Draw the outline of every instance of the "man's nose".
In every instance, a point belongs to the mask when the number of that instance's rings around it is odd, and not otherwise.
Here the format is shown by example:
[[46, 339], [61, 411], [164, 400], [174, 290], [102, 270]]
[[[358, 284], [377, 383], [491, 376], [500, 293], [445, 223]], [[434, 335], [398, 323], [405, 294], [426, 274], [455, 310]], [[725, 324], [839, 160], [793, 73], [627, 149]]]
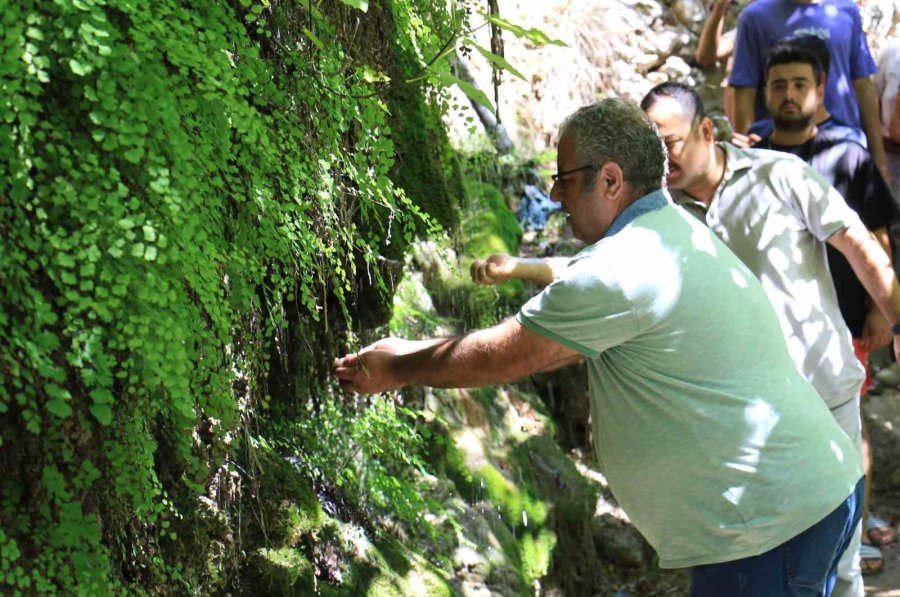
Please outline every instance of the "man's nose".
[[559, 182], [554, 181], [551, 187], [550, 192], [550, 198], [557, 202], [561, 201], [561, 186]]

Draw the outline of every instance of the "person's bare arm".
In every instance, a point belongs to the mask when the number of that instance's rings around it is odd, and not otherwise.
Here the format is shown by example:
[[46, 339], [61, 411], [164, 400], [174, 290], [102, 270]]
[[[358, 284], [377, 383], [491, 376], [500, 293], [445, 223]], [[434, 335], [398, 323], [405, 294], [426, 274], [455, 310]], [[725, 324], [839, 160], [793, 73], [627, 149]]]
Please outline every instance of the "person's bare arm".
[[754, 119], [756, 95], [756, 89], [751, 87], [734, 87], [734, 118], [733, 127], [735, 132], [746, 135]]
[[[845, 256], [862, 284], [889, 324], [893, 326], [900, 322], [900, 289], [890, 259], [873, 235], [865, 227], [858, 223], [838, 231], [829, 238], [828, 242]], [[893, 336], [893, 346], [895, 358], [900, 362], [900, 336]]]
[[716, 61], [726, 59], [733, 50], [733, 42], [723, 40], [722, 33], [725, 16], [729, 0], [714, 0], [707, 19], [700, 36], [694, 56], [697, 64], [703, 67], [710, 67], [715, 65]]
[[477, 284], [492, 285], [499, 284], [512, 279], [518, 279], [529, 280], [546, 286], [562, 275], [570, 260], [568, 257], [522, 258], [499, 254], [494, 254], [485, 259], [480, 259], [473, 262], [470, 268], [471, 280]]
[[853, 81], [854, 90], [859, 107], [861, 123], [867, 138], [869, 151], [887, 181], [890, 182], [882, 137], [882, 129], [877, 92], [873, 82], [870, 77], [861, 77]]
[[[870, 306], [864, 323], [861, 341], [863, 349], [870, 351], [883, 347], [890, 343], [892, 336], [889, 324], [874, 301]], [[870, 232], [892, 262], [888, 228], [883, 227]]]
[[[889, 134], [891, 141], [897, 144], [900, 144], [900, 101], [895, 101], [894, 106], [889, 126]], [[898, 94], [898, 99], [900, 99], [900, 94]]]
[[456, 337], [419, 341], [410, 341], [389, 338], [380, 341], [356, 353], [335, 360], [335, 374], [344, 389], [361, 393], [374, 393], [415, 385], [434, 387], [474, 387], [514, 381], [534, 373], [551, 370], [577, 362], [583, 358], [580, 353], [525, 328], [513, 317], [495, 326]]

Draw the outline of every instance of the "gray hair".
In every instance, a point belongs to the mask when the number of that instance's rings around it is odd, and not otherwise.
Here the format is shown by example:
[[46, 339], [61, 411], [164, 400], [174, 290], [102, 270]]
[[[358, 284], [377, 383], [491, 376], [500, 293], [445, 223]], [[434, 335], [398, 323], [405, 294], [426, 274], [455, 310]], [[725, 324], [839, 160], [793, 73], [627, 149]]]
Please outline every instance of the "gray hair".
[[[622, 170], [625, 181], [634, 187], [638, 197], [662, 187], [667, 170], [667, 155], [664, 143], [658, 133], [658, 129], [636, 103], [616, 98], [609, 98], [581, 108], [565, 119], [560, 128], [560, 137], [570, 136], [574, 143], [574, 157], [578, 166], [591, 163], [596, 167], [590, 171], [595, 172], [604, 162], [615, 162]], [[585, 176], [584, 190], [592, 191], [596, 183], [596, 176]]]

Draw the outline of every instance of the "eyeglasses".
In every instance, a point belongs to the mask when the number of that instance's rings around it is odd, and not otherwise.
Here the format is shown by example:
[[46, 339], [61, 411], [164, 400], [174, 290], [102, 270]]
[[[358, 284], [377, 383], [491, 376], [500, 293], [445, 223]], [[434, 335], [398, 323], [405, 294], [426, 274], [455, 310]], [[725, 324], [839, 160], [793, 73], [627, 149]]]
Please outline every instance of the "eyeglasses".
[[580, 171], [591, 169], [597, 166], [594, 164], [590, 164], [580, 167], [569, 170], [564, 171], [560, 171], [550, 176], [554, 183], [560, 182], [560, 178], [566, 175]]

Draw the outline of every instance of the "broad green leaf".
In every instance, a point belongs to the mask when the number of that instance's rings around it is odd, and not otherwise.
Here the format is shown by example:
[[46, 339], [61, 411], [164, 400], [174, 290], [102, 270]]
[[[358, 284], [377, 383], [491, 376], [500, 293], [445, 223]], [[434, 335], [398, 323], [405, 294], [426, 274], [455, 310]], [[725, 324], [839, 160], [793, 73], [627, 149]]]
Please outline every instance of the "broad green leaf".
[[540, 46], [548, 44], [567, 47], [566, 43], [560, 40], [551, 38], [544, 32], [536, 28], [526, 29], [520, 26], [514, 24], [498, 16], [485, 14], [484, 17], [490, 22], [512, 33], [518, 38], [525, 37], [536, 44]]
[[103, 388], [99, 388], [92, 391], [90, 395], [95, 405], [96, 404], [109, 404], [114, 402], [114, 397], [112, 393], [107, 389]]
[[456, 85], [472, 100], [486, 107], [493, 112], [495, 110], [492, 103], [486, 94], [471, 84], [447, 73], [437, 73], [437, 78], [446, 86]]
[[313, 32], [306, 28], [303, 28], [303, 31], [313, 44], [321, 51], [325, 51], [325, 46]]
[[69, 62], [69, 66], [74, 74], [79, 76], [83, 76], [91, 72], [93, 68], [90, 64], [82, 62], [72, 57]]
[[101, 425], [108, 426], [112, 421], [113, 415], [111, 407], [106, 404], [98, 404], [94, 403], [89, 409], [91, 413]]
[[72, 407], [61, 397], [46, 402], [46, 410], [52, 414], [60, 418], [64, 418], [69, 417], [72, 413]]
[[342, 3], [351, 7], [367, 12], [369, 3], [368, 0], [341, 0]]
[[359, 70], [363, 80], [370, 83], [385, 83], [390, 81], [390, 77], [382, 72], [372, 68], [367, 65], [363, 65]]
[[494, 67], [505, 70], [524, 81], [526, 78], [503, 57], [495, 54], [484, 48], [476, 44], [472, 44]]

